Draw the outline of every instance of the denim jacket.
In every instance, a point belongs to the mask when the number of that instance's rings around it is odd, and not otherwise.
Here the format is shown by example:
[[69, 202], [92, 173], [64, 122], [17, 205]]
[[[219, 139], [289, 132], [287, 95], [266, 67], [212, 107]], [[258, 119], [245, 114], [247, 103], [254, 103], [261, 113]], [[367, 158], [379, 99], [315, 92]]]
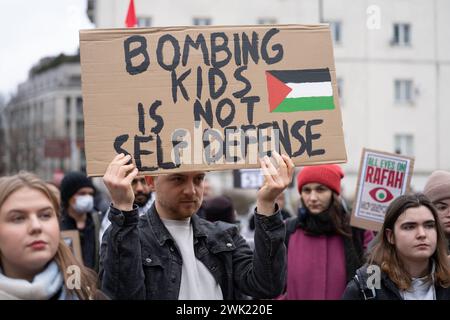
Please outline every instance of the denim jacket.
[[[182, 259], [176, 244], [169, 232], [161, 221], [154, 204], [147, 213], [140, 217], [136, 208], [129, 212], [123, 212], [111, 206], [109, 217], [111, 225], [105, 233], [101, 248], [101, 264], [100, 277], [103, 291], [113, 299], [178, 299], [180, 289], [182, 266]], [[256, 214], [255, 251], [253, 252], [239, 232], [236, 226], [222, 222], [211, 223], [194, 214], [191, 219], [194, 236], [194, 250], [196, 258], [204, 264], [220, 285], [225, 300], [239, 299], [242, 294], [260, 299], [266, 299], [278, 296], [284, 288], [286, 273], [286, 249], [284, 244], [285, 228], [279, 211], [277, 207], [277, 213], [269, 217]]]

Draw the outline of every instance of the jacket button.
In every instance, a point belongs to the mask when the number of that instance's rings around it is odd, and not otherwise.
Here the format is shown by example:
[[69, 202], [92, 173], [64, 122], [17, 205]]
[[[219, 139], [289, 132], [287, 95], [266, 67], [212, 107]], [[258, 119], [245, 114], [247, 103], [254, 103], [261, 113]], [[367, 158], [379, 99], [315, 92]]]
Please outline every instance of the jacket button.
[[146, 258], [146, 260], [144, 260], [148, 263], [151, 263], [152, 261], [152, 259], [150, 258]]
[[226, 245], [229, 249], [230, 247], [231, 249], [232, 245], [231, 243], [227, 243]]

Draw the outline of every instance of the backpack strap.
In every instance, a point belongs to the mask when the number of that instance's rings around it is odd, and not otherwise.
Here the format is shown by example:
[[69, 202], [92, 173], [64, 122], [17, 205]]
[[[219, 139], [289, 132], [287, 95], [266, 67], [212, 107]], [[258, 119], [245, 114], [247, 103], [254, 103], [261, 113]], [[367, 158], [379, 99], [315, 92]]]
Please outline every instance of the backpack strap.
[[367, 287], [366, 278], [363, 273], [362, 269], [358, 269], [354, 278], [360, 292], [364, 300], [372, 300], [376, 299], [376, 293], [375, 288], [369, 288]]

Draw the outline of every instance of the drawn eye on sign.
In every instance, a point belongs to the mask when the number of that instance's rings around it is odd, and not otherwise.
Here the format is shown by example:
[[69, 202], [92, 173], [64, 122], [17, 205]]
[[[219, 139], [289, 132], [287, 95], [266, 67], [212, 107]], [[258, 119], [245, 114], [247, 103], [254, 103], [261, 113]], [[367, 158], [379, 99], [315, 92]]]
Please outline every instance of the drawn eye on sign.
[[378, 187], [374, 189], [373, 189], [369, 192], [370, 196], [376, 201], [381, 203], [385, 203], [388, 202], [394, 198], [393, 194], [387, 189], [386, 188]]
[[413, 173], [414, 159], [396, 154], [372, 150], [364, 148], [362, 151], [361, 161], [359, 170], [357, 190], [350, 223], [353, 226], [365, 229], [376, 231], [380, 230], [384, 220], [386, 211], [389, 205], [395, 198], [408, 192], [411, 179]]

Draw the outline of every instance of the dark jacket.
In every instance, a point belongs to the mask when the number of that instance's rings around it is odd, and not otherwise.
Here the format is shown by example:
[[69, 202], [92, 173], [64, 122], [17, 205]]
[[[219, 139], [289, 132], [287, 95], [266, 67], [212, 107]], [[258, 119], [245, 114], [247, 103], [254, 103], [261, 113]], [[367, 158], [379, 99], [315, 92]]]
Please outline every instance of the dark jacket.
[[84, 229], [79, 230], [74, 219], [69, 216], [66, 209], [63, 209], [61, 217], [60, 226], [61, 231], [68, 230], [76, 230], [79, 232], [80, 240], [81, 251], [83, 260], [83, 264], [87, 267], [92, 269], [97, 272], [99, 271], [99, 246], [100, 242], [99, 237], [100, 221], [101, 218], [100, 213], [95, 211], [87, 213], [87, 217]]
[[[169, 299], [173, 300], [178, 298], [181, 283], [182, 259], [176, 244], [159, 217], [154, 204], [148, 213], [139, 218], [136, 207], [132, 212], [122, 212], [111, 206], [109, 217], [112, 223], [104, 235], [101, 250], [101, 267], [100, 276], [103, 291], [113, 299]], [[193, 215], [191, 219], [194, 236], [194, 251], [196, 256], [209, 270], [220, 285], [225, 300], [240, 299], [242, 294], [257, 298], [273, 298], [280, 294], [283, 289], [286, 275], [286, 250], [284, 244], [285, 228], [279, 212], [269, 217], [256, 214], [255, 255], [234, 225], [222, 222], [210, 222]]]
[[[381, 271], [379, 290], [375, 288], [372, 289], [368, 287], [368, 278], [370, 283], [373, 283], [375, 275], [374, 271], [368, 272], [368, 266], [366, 265], [357, 270], [356, 276], [348, 284], [342, 298], [344, 300], [374, 300], [372, 299], [381, 300], [403, 300], [399, 290], [393, 281], [391, 281], [387, 274]], [[438, 285], [435, 285], [436, 295], [436, 300], [450, 300], [450, 288], [444, 288]]]

